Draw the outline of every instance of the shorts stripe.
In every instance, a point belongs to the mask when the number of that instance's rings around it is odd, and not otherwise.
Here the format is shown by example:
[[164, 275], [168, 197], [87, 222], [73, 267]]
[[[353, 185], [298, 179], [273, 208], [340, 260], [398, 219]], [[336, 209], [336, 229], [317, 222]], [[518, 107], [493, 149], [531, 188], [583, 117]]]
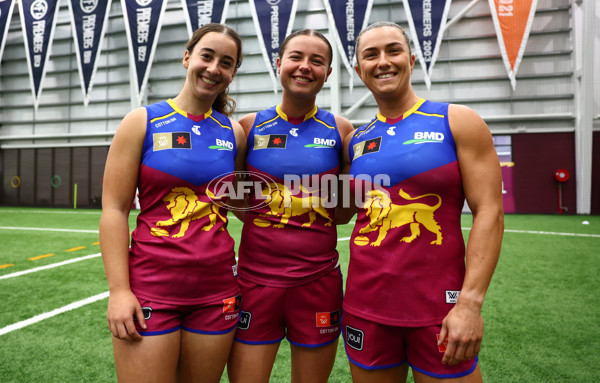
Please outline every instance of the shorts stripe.
[[139, 334], [143, 336], [152, 336], [168, 334], [179, 330], [183, 327], [179, 325], [173, 328], [159, 331], [152, 331], [144, 332], [138, 331]]
[[259, 345], [272, 344], [277, 343], [282, 341], [285, 337], [281, 337], [280, 339], [269, 341], [251, 341], [240, 339], [236, 337], [235, 336], [234, 340], [241, 343], [251, 345]]
[[458, 378], [466, 376], [472, 373], [475, 369], [477, 365], [478, 361], [478, 355], [474, 360], [473, 366], [469, 369], [465, 371], [457, 373], [451, 374], [438, 374], [430, 372], [427, 371], [419, 368], [409, 363], [409, 364], [413, 369], [418, 371], [426, 375], [436, 378], [443, 379]]
[[232, 331], [236, 328], [238, 324], [236, 320], [236, 323], [231, 327], [225, 330], [219, 331], [206, 331], [193, 329], [182, 326], [182, 329], [189, 332], [198, 334], [215, 335], [219, 335], [228, 333]]
[[329, 341], [317, 344], [305, 344], [294, 342], [288, 339], [288, 342], [296, 346], [308, 348], [316, 348], [325, 346], [330, 344], [336, 341], [339, 337], [340, 333], [339, 333], [336, 335], [338, 336], [333, 339]]

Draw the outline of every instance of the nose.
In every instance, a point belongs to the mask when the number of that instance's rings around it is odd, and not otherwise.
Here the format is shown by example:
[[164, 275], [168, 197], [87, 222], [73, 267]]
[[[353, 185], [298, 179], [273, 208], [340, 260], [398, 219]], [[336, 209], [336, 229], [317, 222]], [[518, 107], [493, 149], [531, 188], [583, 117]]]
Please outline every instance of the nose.
[[300, 61], [299, 69], [301, 72], [306, 73], [310, 71], [310, 69], [309, 60], [307, 59]]
[[212, 73], [217, 73], [218, 69], [218, 61], [216, 60], [212, 60], [207, 66], [206, 68], [207, 72]]
[[378, 64], [377, 62], [378, 67], [386, 67], [390, 65], [387, 55], [386, 56], [385, 52], [381, 52], [379, 56]]

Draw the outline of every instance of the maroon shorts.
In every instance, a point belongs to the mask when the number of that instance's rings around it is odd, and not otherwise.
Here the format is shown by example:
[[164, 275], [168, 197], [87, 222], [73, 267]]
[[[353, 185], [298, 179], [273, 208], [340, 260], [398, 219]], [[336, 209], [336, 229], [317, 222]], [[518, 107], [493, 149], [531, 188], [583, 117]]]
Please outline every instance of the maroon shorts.
[[139, 325], [137, 320], [134, 322], [139, 333], [144, 336], [160, 335], [170, 333], [182, 329], [194, 333], [218, 335], [226, 333], [234, 330], [238, 322], [241, 302], [241, 295], [230, 297], [199, 305], [172, 305], [153, 302], [137, 298], [143, 310], [147, 329], [143, 330]]
[[437, 346], [437, 335], [440, 334], [441, 325], [414, 328], [390, 326], [362, 319], [345, 312], [342, 320], [344, 333], [345, 347], [349, 360], [359, 367], [366, 369], [380, 369], [396, 367], [406, 362], [415, 370], [432, 377], [439, 378], [456, 378], [468, 375], [475, 370], [478, 358], [471, 359], [452, 366], [442, 364], [443, 348]]
[[243, 301], [238, 328], [235, 338], [239, 342], [247, 344], [268, 344], [280, 342], [285, 336], [291, 344], [306, 347], [318, 347], [326, 345], [336, 340], [341, 332], [340, 320], [343, 295], [341, 270], [337, 268], [320, 278], [304, 285], [288, 288], [270, 287], [256, 284], [246, 281], [240, 277], [239, 282], [243, 297]]

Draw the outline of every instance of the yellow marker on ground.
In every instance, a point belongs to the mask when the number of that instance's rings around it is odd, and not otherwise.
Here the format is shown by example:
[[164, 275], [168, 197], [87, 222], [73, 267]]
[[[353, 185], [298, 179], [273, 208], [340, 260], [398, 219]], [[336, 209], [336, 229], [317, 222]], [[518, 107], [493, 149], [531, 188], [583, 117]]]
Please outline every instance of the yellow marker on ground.
[[5, 265], [0, 265], [0, 269], [4, 268], [8, 268], [9, 267], [14, 266], [14, 264], [3, 264]]
[[29, 259], [30, 261], [34, 261], [45, 258], [56, 255], [54, 253], [50, 253], [48, 254], [42, 255], [30, 258]]
[[101, 243], [99, 241], [97, 242], [92, 243], [92, 245], [98, 245]]
[[85, 246], [80, 246], [78, 247], [77, 247], [65, 250], [65, 252], [70, 252], [79, 250], [84, 249], [87, 247]]

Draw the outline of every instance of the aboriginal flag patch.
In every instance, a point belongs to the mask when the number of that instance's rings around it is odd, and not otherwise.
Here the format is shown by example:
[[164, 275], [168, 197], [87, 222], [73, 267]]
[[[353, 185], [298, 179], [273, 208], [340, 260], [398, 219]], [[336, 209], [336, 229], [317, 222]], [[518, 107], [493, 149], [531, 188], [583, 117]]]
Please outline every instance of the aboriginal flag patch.
[[255, 135], [254, 149], [276, 148], [285, 149], [287, 140], [287, 135], [283, 134], [275, 134], [271, 135]]
[[371, 139], [358, 143], [353, 146], [354, 154], [353, 160], [363, 155], [380, 151], [381, 142], [382, 136], [375, 138]]

